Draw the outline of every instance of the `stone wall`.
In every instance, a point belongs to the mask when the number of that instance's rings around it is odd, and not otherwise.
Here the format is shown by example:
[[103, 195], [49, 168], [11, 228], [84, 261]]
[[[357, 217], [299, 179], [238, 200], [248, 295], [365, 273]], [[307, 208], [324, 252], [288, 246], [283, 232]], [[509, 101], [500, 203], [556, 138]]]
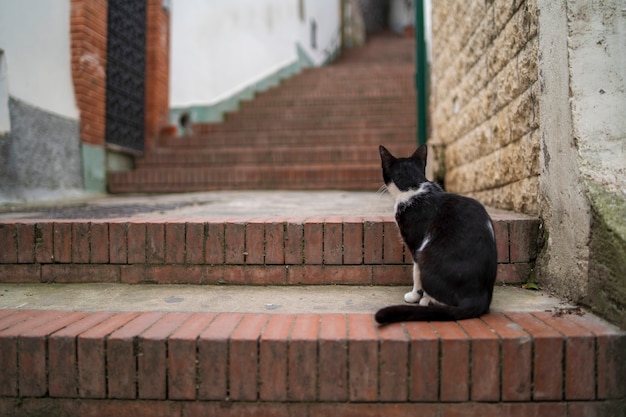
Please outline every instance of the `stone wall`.
[[539, 144], [537, 102], [538, 91], [537, 74], [537, 12], [535, 0], [518, 1], [502, 0], [476, 0], [471, 2], [435, 1], [432, 5], [432, 59], [430, 71], [430, 112], [431, 122], [429, 140], [435, 156], [434, 167], [448, 191], [469, 195], [489, 206], [531, 214], [538, 214], [539, 162]]

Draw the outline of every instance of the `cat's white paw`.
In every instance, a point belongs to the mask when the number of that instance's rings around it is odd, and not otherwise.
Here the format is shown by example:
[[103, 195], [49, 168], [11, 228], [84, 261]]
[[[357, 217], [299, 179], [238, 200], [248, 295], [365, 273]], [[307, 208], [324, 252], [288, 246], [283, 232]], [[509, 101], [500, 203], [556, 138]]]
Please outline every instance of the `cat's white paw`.
[[419, 302], [420, 298], [421, 298], [421, 294], [416, 291], [412, 291], [404, 294], [404, 300], [408, 303], [415, 303]]

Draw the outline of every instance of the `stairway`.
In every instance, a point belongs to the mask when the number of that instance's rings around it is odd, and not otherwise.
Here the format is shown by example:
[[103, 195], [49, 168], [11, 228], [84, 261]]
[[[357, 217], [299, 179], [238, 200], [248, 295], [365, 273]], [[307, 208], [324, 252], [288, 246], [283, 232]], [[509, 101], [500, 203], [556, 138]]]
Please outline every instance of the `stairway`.
[[[384, 99], [395, 84], [334, 84], [337, 79], [365, 77], [347, 63], [368, 58], [369, 48], [350, 51], [319, 80], [312, 69], [263, 94], [218, 125], [196, 125], [193, 137], [161, 137], [161, 147], [138, 162], [136, 171], [111, 175], [111, 189], [120, 193], [229, 189], [225, 191], [136, 196], [124, 195], [37, 207], [0, 208], [0, 416], [307, 416], [570, 416], [623, 416], [626, 410], [626, 333], [590, 313], [545, 294], [520, 289], [532, 275], [540, 245], [540, 221], [533, 217], [490, 209], [497, 239], [498, 277], [492, 312], [478, 319], [444, 323], [405, 323], [379, 327], [372, 318], [378, 307], [399, 302], [411, 283], [411, 262], [394, 223], [392, 200], [374, 192], [382, 184], [376, 145], [384, 142], [396, 155], [412, 151], [415, 128], [389, 116], [378, 118], [384, 102], [395, 116], [399, 99]], [[391, 62], [397, 58], [386, 39], [371, 42]], [[299, 111], [300, 106], [317, 111], [314, 124]], [[309, 191], [315, 189], [364, 189], [368, 192]], [[379, 101], [356, 106], [364, 101], [360, 89]], [[331, 88], [343, 93], [342, 98], [327, 98]], [[405, 103], [408, 114], [415, 109], [411, 99]], [[348, 102], [351, 110], [334, 107]], [[398, 125], [411, 134], [396, 133]]]
[[247, 102], [242, 102], [240, 110], [227, 114], [223, 123], [193, 125], [193, 134], [189, 136], [168, 135], [175, 129], [166, 130], [160, 138], [158, 147], [137, 161], [134, 171], [110, 173], [108, 182], [111, 193], [146, 192], [173, 192], [246, 189], [322, 190], [326, 189], [367, 190], [377, 189], [380, 183], [378, 144], [384, 144], [396, 149], [399, 154], [411, 154], [416, 142], [416, 110], [414, 80], [414, 40], [385, 33], [371, 38], [366, 47], [345, 51], [337, 61], [329, 66], [308, 69]]
[[[136, 415], [190, 416], [289, 415], [376, 416], [380, 415], [491, 416], [615, 416], [625, 409], [626, 334], [588, 312], [560, 304], [557, 299], [519, 289], [532, 270], [537, 250], [538, 220], [523, 215], [491, 210], [498, 242], [498, 284], [492, 313], [476, 319], [447, 323], [408, 323], [377, 327], [372, 317], [378, 307], [399, 302], [411, 281], [411, 265], [391, 216], [392, 202], [373, 193], [291, 192], [275, 192], [182, 194], [156, 197], [116, 197], [60, 207], [19, 208], [0, 214], [0, 394], [0, 415], [22, 416], [45, 415], [83, 416]], [[549, 304], [511, 303], [507, 295], [512, 291], [543, 300]], [[253, 297], [258, 293], [284, 294], [277, 301], [273, 298]], [[199, 301], [196, 309], [189, 304], [194, 296]], [[292, 211], [297, 202], [303, 207], [297, 214]]]

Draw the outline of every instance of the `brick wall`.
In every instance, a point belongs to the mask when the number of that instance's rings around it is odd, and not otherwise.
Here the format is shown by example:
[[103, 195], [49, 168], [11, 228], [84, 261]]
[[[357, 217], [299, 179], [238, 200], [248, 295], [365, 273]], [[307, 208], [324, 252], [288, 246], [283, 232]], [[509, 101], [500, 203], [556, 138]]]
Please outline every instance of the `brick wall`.
[[169, 12], [162, 5], [162, 0], [147, 0], [147, 32], [146, 71], [146, 92], [145, 133], [146, 139], [145, 148], [148, 152], [154, 145], [160, 131], [169, 121]]
[[[80, 115], [81, 129], [81, 142], [103, 146], [105, 142], [107, 31], [107, 0], [71, 0], [71, 21], [72, 73]], [[169, 12], [164, 9], [161, 0], [147, 0], [146, 73], [146, 97], [145, 120], [146, 150], [150, 149], [160, 130], [168, 122], [169, 110]]]
[[537, 13], [536, 0], [517, 1], [501, 0], [476, 0], [471, 2], [435, 1], [432, 6], [432, 48], [430, 105], [431, 121], [430, 144], [443, 150], [439, 153], [435, 164], [445, 168], [445, 183], [447, 190], [471, 196], [490, 206], [536, 215], [538, 211], [539, 171], [539, 140], [537, 99], [538, 95], [537, 48]]
[[80, 137], [82, 142], [101, 146], [105, 144], [106, 84], [107, 17], [107, 0], [71, 0], [71, 21], [72, 73], [74, 84], [76, 99], [80, 114]]

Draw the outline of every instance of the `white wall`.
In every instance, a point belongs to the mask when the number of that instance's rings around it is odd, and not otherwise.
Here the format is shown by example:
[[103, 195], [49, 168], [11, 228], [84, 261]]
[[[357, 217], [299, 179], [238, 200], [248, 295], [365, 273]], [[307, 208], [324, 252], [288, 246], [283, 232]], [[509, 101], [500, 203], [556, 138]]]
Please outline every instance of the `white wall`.
[[[299, 44], [306, 52], [316, 66], [323, 64], [340, 44], [341, 40], [341, 31], [340, 0], [302, 0], [304, 12], [304, 19], [298, 19], [298, 35], [297, 40]], [[312, 48], [311, 35], [311, 22], [315, 20], [316, 28], [316, 48]]]
[[4, 50], [4, 62], [9, 95], [46, 111], [70, 118], [78, 119], [78, 110], [76, 105], [71, 73], [70, 20], [70, 0], [43, 1], [39, 0], [0, 0], [0, 49]]
[[[296, 46], [298, 41], [316, 65], [324, 61], [324, 50], [332, 36], [339, 40], [339, 0], [301, 0], [305, 16], [300, 20], [300, 0], [172, 0], [171, 10], [170, 95], [170, 107], [179, 107], [215, 104], [230, 97], [256, 82], [264, 79], [275, 72], [296, 62], [298, 58]], [[313, 17], [317, 23], [317, 50], [310, 48], [310, 22]]]

